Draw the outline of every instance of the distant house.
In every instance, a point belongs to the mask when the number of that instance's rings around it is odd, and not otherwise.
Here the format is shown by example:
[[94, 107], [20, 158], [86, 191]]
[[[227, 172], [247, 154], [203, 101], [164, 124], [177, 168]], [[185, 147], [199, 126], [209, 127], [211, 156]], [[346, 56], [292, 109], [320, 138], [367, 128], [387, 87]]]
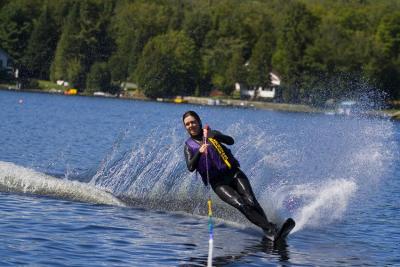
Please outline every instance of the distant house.
[[124, 91], [133, 90], [137, 90], [139, 88], [137, 84], [132, 82], [122, 82], [120, 86]]
[[276, 95], [276, 89], [279, 85], [280, 87], [281, 82], [280, 78], [275, 74], [271, 72], [270, 75], [271, 84], [268, 86], [263, 87], [261, 86], [250, 88], [246, 85], [245, 84], [235, 83], [235, 90], [240, 92], [240, 96], [246, 98], [253, 98], [270, 99], [274, 99]]
[[13, 61], [11, 57], [2, 49], [0, 47], [0, 70], [4, 70], [5, 69], [11, 72], [13, 68], [12, 67]]

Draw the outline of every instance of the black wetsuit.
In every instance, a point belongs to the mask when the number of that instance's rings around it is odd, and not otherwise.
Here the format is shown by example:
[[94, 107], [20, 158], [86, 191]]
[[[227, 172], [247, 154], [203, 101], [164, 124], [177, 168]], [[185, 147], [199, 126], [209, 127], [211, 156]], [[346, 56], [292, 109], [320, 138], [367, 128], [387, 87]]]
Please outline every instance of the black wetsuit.
[[[260, 227], [265, 231], [270, 232], [276, 229], [275, 225], [269, 222], [265, 213], [255, 197], [248, 179], [246, 175], [240, 170], [238, 162], [236, 160], [230, 170], [219, 177], [215, 179], [210, 180], [210, 184], [215, 193], [225, 202], [236, 208], [249, 220], [256, 225]], [[193, 156], [187, 145], [185, 145], [184, 152], [188, 169], [192, 172], [196, 170], [201, 154], [198, 150]], [[217, 131], [212, 130], [208, 136], [214, 138], [221, 143], [232, 145], [234, 144], [234, 139]], [[191, 138], [200, 143], [202, 143], [202, 135]], [[228, 151], [223, 145], [224, 150]]]

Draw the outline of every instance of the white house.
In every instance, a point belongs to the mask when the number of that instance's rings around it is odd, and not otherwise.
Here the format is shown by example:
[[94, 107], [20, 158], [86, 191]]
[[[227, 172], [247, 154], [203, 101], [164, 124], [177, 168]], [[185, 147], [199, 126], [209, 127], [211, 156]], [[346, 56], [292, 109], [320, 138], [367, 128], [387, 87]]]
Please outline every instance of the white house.
[[2, 69], [6, 69], [10, 71], [12, 71], [12, 59], [4, 50], [0, 48], [0, 70]]
[[281, 80], [280, 79], [277, 75], [271, 72], [270, 75], [271, 82], [270, 86], [266, 87], [259, 86], [259, 87], [252, 88], [248, 88], [245, 84], [235, 83], [235, 90], [240, 92], [241, 97], [247, 97], [252, 98], [257, 97], [267, 99], [273, 99], [276, 95], [276, 87], [277, 87], [281, 84]]

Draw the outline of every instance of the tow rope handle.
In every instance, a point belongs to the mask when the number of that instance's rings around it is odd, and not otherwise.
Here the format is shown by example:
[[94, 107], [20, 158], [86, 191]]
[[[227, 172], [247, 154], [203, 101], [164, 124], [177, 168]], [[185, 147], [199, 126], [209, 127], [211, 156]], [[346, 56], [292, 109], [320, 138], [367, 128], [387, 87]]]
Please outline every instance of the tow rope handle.
[[212, 202], [210, 198], [208, 201], [208, 216], [210, 216], [211, 218], [212, 214]]
[[207, 143], [208, 135], [210, 128], [207, 123], [203, 129], [203, 140], [204, 144]]

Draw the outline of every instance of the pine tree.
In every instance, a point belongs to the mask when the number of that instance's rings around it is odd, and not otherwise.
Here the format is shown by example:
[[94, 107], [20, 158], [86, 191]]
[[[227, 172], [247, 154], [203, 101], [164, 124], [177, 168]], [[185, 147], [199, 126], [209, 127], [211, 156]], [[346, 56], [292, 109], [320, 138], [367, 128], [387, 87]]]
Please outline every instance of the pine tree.
[[[75, 66], [80, 62], [80, 44], [79, 35], [80, 31], [79, 16], [79, 4], [74, 3], [72, 6], [71, 10], [68, 15], [66, 22], [62, 30], [62, 33], [56, 49], [55, 56], [54, 60], [51, 66], [51, 74], [50, 76], [52, 81], [61, 80], [66, 80], [73, 78], [79, 83], [79, 79], [71, 77], [71, 73], [76, 73], [74, 72], [68, 72], [68, 68], [69, 62], [73, 63], [75, 69], [82, 69]], [[68, 82], [72, 82], [70, 79]]]
[[49, 79], [49, 74], [51, 63], [53, 59], [58, 37], [58, 31], [46, 5], [43, 9], [42, 13], [34, 25], [34, 29], [29, 40], [27, 48], [23, 60], [24, 64], [30, 72], [30, 76], [35, 78], [44, 79]]

